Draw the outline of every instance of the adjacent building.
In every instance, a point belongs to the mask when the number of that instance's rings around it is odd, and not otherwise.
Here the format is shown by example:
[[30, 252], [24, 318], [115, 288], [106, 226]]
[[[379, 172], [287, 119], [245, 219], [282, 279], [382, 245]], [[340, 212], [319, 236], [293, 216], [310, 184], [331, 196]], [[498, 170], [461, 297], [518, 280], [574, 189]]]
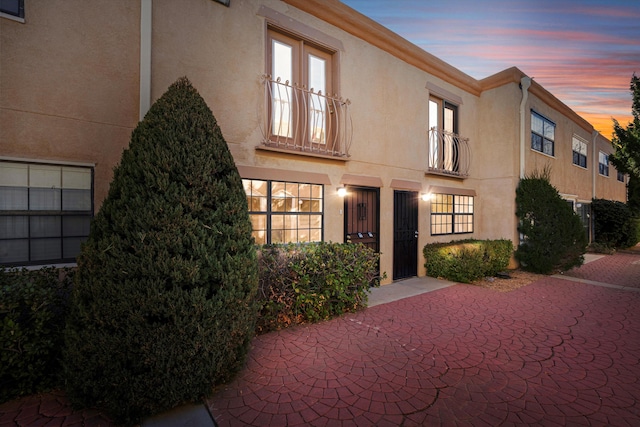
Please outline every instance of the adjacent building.
[[153, 102], [178, 78], [186, 75], [207, 102], [218, 122], [244, 181], [256, 243], [329, 241], [363, 243], [381, 252], [381, 267], [390, 281], [425, 274], [421, 249], [427, 243], [472, 238], [489, 239], [506, 238], [518, 243], [515, 189], [521, 177], [550, 167], [552, 183], [582, 217], [589, 234], [589, 205], [593, 197], [626, 201], [625, 177], [608, 164], [612, 144], [577, 114], [520, 70], [514, 67], [478, 81], [336, 0], [5, 0], [0, 11], [0, 265], [32, 265], [72, 263], [89, 231], [90, 220], [107, 194], [112, 173], [135, 128]]

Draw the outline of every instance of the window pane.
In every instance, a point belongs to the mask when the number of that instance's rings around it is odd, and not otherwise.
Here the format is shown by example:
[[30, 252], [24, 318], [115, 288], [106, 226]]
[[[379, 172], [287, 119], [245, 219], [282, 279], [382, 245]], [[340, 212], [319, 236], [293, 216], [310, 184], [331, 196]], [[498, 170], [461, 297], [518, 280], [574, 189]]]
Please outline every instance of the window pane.
[[0, 187], [0, 210], [28, 210], [28, 187]]
[[19, 187], [27, 187], [29, 182], [28, 177], [28, 165], [19, 163], [3, 162], [0, 161], [0, 186]]
[[14, 16], [21, 17], [20, 4], [22, 0], [0, 0], [0, 12], [6, 13]]
[[69, 211], [91, 211], [91, 190], [75, 189], [62, 189], [62, 209]]
[[68, 189], [72, 189], [91, 190], [91, 170], [87, 168], [71, 167], [62, 167], [62, 188]]
[[542, 138], [540, 135], [534, 134], [532, 132], [531, 141], [531, 148], [538, 151], [542, 151]]
[[61, 210], [61, 190], [58, 188], [30, 188], [29, 193], [29, 202], [30, 210]]
[[544, 125], [544, 137], [548, 139], [553, 141], [555, 138], [554, 139], [555, 131], [555, 125], [545, 120]]
[[89, 236], [91, 218], [88, 216], [66, 216], [62, 218], [62, 235], [67, 237], [74, 236]]
[[76, 258], [80, 253], [81, 248], [81, 244], [88, 238], [86, 237], [68, 237], [63, 239], [63, 254], [62, 258]]
[[0, 216], [0, 239], [28, 238], [28, 216]]
[[19, 240], [0, 240], [0, 263], [11, 263], [24, 262], [28, 261], [29, 249], [29, 243], [28, 239], [21, 239]]
[[325, 110], [326, 112], [325, 98], [317, 94], [321, 93], [326, 95], [326, 79], [325, 75], [326, 63], [324, 59], [317, 57], [313, 55], [309, 55], [308, 66], [308, 87], [314, 91], [309, 97], [309, 122], [310, 138], [311, 142], [316, 143], [325, 144], [326, 127]]
[[47, 165], [33, 164], [29, 166], [29, 183], [30, 187], [51, 188], [61, 188], [62, 174], [62, 170], [60, 166], [53, 166]]
[[540, 135], [544, 135], [544, 123], [543, 119], [539, 116], [535, 114], [532, 114], [531, 121], [531, 128], [532, 132], [534, 132]]
[[542, 140], [544, 141], [543, 152], [546, 154], [553, 156], [554, 154], [554, 142], [547, 139]]
[[272, 82], [272, 134], [292, 138], [292, 115], [292, 89], [289, 85], [293, 84], [292, 77], [292, 47], [279, 41], [273, 40], [272, 49], [272, 76], [274, 80], [280, 79], [280, 83]]
[[61, 238], [47, 238], [45, 239], [31, 239], [31, 261], [37, 261], [52, 260], [61, 259]]
[[30, 229], [31, 237], [57, 237], [61, 236], [61, 216], [31, 216], [30, 219]]
[[310, 231], [310, 240], [308, 241], [314, 242], [318, 242], [322, 240], [322, 231], [319, 229], [313, 229], [311, 230]]

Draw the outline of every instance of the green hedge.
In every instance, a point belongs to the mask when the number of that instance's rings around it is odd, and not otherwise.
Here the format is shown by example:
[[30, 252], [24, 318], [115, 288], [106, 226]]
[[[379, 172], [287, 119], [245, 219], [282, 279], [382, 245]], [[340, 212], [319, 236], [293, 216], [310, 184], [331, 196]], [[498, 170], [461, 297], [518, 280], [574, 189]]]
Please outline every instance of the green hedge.
[[67, 269], [45, 268], [31, 271], [26, 269], [12, 270], [0, 269], [0, 403], [16, 397], [52, 388], [60, 384], [60, 359], [63, 340], [62, 334], [68, 309], [68, 296], [70, 292], [74, 271]]
[[321, 243], [305, 244], [265, 245], [259, 249], [259, 288], [257, 296], [261, 308], [256, 327], [258, 334], [295, 324], [320, 321], [348, 312], [354, 311], [366, 306], [368, 289], [379, 286], [381, 278], [378, 271], [379, 254], [361, 244]]
[[491, 276], [507, 268], [513, 251], [513, 243], [509, 240], [502, 239], [498, 240], [468, 240], [454, 241], [447, 243], [439, 243], [427, 244], [423, 250], [427, 275], [434, 277], [441, 277], [455, 282], [470, 283], [483, 277]]

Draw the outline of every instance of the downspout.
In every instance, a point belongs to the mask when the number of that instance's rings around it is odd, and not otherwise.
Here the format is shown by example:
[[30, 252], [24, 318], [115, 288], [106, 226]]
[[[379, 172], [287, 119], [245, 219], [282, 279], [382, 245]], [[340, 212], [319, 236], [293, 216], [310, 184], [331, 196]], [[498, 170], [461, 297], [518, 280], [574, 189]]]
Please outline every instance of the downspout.
[[140, 19], [140, 60], [139, 83], [139, 120], [142, 120], [150, 108], [151, 96], [151, 55], [152, 33], [152, 0], [141, 0]]
[[525, 176], [525, 160], [526, 138], [525, 119], [526, 121], [526, 111], [525, 109], [528, 98], [528, 90], [531, 84], [531, 78], [526, 76], [521, 78], [520, 87], [522, 91], [522, 99], [520, 105], [520, 175], [520, 179], [523, 179]]
[[597, 155], [597, 138], [599, 134], [598, 130], [594, 130], [592, 134], [593, 142], [593, 159], [592, 182], [592, 199], [596, 197], [596, 184], [597, 176], [599, 172], [599, 158]]

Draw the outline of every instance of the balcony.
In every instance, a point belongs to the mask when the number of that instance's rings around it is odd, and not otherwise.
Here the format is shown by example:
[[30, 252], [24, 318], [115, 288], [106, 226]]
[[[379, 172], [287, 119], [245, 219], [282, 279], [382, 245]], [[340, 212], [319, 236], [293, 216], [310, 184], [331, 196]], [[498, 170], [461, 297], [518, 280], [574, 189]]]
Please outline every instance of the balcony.
[[350, 101], [336, 96], [331, 96], [304, 86], [293, 84], [288, 81], [282, 82], [279, 78], [275, 80], [266, 74], [262, 79], [264, 84], [266, 109], [262, 127], [263, 139], [259, 148], [278, 151], [291, 152], [322, 157], [336, 158], [346, 160], [349, 156], [349, 150], [352, 138], [352, 125], [349, 110]]
[[428, 148], [429, 153], [427, 173], [458, 178], [464, 178], [468, 177], [470, 162], [470, 151], [468, 138], [464, 138], [456, 134], [434, 128], [429, 129]]

